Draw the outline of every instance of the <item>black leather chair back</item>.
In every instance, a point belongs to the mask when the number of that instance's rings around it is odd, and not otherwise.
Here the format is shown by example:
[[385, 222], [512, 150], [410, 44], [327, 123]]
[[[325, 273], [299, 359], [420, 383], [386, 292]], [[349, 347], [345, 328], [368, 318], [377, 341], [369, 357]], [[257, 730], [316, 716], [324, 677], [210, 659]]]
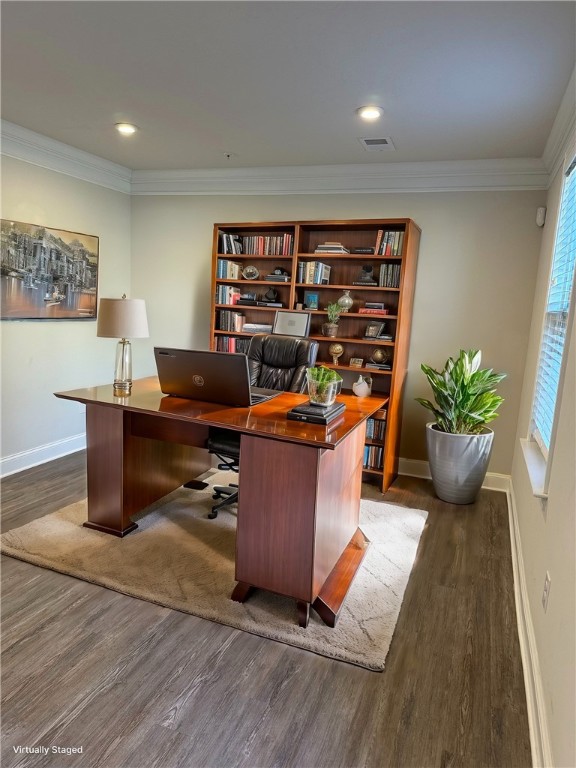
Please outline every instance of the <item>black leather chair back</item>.
[[252, 337], [248, 353], [248, 360], [251, 385], [266, 388], [300, 393], [306, 390], [306, 369], [315, 365], [319, 342], [306, 338], [278, 335], [258, 334]]

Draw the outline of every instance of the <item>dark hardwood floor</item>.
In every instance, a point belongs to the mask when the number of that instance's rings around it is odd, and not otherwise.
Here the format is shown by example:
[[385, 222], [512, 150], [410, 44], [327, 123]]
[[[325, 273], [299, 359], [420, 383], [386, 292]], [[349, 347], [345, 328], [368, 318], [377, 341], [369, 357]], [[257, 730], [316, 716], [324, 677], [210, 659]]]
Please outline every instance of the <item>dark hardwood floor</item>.
[[[428, 510], [429, 515], [383, 674], [372, 672], [135, 599], [7, 557], [2, 557], [2, 767], [101, 768], [366, 768], [446, 766], [520, 768], [531, 765], [525, 694], [516, 623], [506, 495], [483, 490], [476, 504], [460, 508], [435, 499], [430, 482], [402, 476], [384, 498], [390, 502]], [[82, 498], [86, 494], [84, 456], [81, 452], [7, 478], [2, 483], [3, 531], [15, 527]], [[47, 755], [16, 753], [18, 747], [48, 747]], [[52, 748], [82, 747], [82, 754], [52, 753]], [[382, 499], [375, 489], [365, 486], [364, 495]]]

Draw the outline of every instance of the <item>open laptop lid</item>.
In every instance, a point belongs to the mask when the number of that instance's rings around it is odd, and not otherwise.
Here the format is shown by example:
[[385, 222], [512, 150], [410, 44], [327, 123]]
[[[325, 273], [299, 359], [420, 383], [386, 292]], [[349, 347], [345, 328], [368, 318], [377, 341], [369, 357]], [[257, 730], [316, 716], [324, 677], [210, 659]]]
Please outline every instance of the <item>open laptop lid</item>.
[[[235, 407], [247, 407], [252, 404], [248, 360], [245, 354], [210, 351], [186, 350], [162, 347], [155, 347], [154, 351], [161, 391], [165, 394], [207, 402], [212, 402]], [[273, 390], [262, 390], [255, 388], [257, 392], [272, 396], [280, 394]]]

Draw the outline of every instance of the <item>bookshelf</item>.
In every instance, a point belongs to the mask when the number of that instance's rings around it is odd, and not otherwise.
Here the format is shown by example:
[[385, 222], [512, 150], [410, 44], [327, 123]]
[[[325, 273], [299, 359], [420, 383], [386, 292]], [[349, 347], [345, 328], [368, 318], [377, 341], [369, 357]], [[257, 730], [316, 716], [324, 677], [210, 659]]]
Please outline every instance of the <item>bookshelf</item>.
[[[402, 400], [408, 357], [420, 229], [411, 219], [365, 219], [359, 220], [224, 223], [214, 224], [213, 241], [210, 349], [245, 353], [253, 333], [270, 331], [277, 308], [311, 311], [311, 337], [319, 342], [318, 362], [339, 371], [344, 379], [344, 388], [349, 391], [359, 375], [372, 377], [372, 394], [383, 396], [383, 407], [367, 425], [364, 479], [376, 483], [385, 491], [397, 475], [401, 428]], [[347, 290], [353, 305], [340, 316], [336, 336], [326, 337], [322, 329], [327, 320], [326, 306], [339, 300]], [[335, 362], [329, 350], [331, 344], [340, 344], [344, 351]], [[374, 305], [384, 305], [384, 310], [374, 310]]]

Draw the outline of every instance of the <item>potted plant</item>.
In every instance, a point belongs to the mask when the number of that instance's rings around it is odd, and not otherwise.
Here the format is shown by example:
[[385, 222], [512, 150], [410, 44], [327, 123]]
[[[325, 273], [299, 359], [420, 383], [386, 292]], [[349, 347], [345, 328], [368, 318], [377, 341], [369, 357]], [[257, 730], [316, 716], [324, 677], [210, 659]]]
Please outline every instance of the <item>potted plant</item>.
[[461, 350], [456, 360], [449, 358], [442, 371], [438, 371], [425, 364], [420, 365], [433, 391], [435, 403], [423, 398], [415, 399], [434, 414], [436, 420], [426, 425], [427, 444], [430, 469], [436, 496], [445, 501], [458, 504], [468, 504], [474, 501], [484, 481], [491, 452], [494, 432], [485, 425], [498, 417], [496, 412], [503, 400], [496, 392], [496, 387], [506, 375], [495, 373], [490, 369], [481, 369], [481, 352], [476, 350]]
[[338, 394], [340, 393], [343, 379], [336, 371], [325, 366], [321, 365], [307, 369], [307, 384], [310, 403], [315, 405], [328, 406], [333, 404]]
[[329, 337], [336, 337], [337, 333], [340, 316], [344, 310], [338, 303], [331, 303], [326, 306], [327, 322], [322, 325], [322, 335]]

